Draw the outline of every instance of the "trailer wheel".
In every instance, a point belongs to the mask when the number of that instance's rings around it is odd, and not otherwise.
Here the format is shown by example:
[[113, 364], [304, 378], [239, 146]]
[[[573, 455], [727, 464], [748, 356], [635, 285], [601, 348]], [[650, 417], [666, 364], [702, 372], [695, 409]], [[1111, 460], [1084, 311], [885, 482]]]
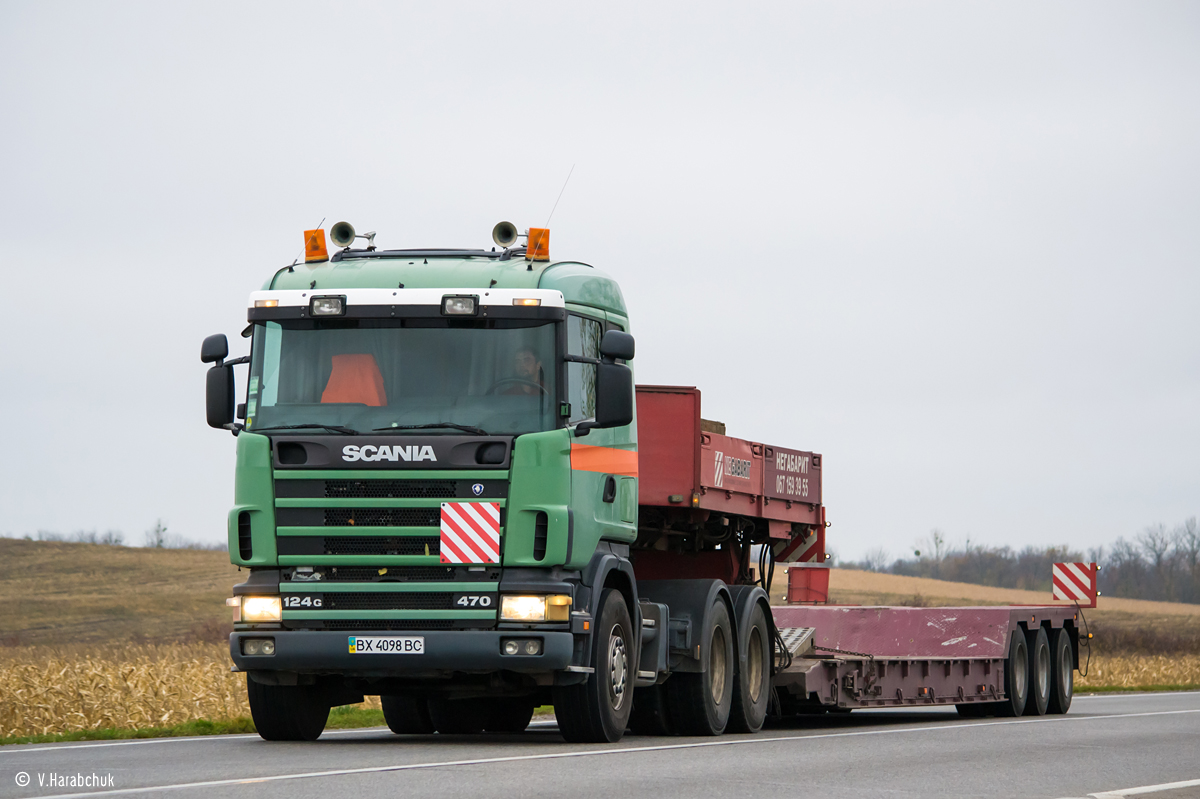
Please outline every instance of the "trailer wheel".
[[496, 733], [519, 733], [524, 731], [528, 726], [532, 718], [534, 710], [534, 704], [531, 699], [519, 698], [499, 698], [487, 701], [490, 706], [484, 726], [484, 731]]
[[573, 743], [592, 743], [615, 742], [621, 738], [627, 726], [633, 703], [634, 674], [636, 669], [634, 641], [628, 607], [621, 593], [613, 589], [605, 589], [601, 598], [590, 663], [594, 670], [583, 683], [567, 686], [556, 686], [554, 690], [554, 705], [560, 731], [566, 740]]
[[1066, 627], [1053, 630], [1050, 640], [1051, 662], [1051, 689], [1047, 712], [1053, 714], [1064, 714], [1068, 712], [1073, 699], [1074, 675], [1074, 652], [1070, 634]]
[[1006, 698], [1002, 701], [992, 705], [997, 716], [1015, 717], [1023, 715], [1027, 703], [1029, 691], [1029, 663], [1028, 648], [1025, 632], [1018, 627], [1011, 635], [1010, 651], [1004, 668], [1004, 687]]
[[755, 733], [761, 729], [766, 717], [770, 697], [771, 665], [771, 649], [773, 642], [762, 606], [756, 605], [750, 617], [749, 625], [742, 633], [741, 640], [745, 642], [746, 654], [744, 668], [740, 668], [735, 682], [731, 710], [727, 729], [732, 732]]
[[260, 736], [265, 740], [280, 741], [315, 741], [324, 730], [331, 707], [325, 694], [318, 686], [285, 686], [260, 684], [251, 677], [247, 682], [247, 693], [253, 721]]
[[683, 672], [674, 674], [666, 681], [671, 715], [679, 733], [685, 735], [720, 735], [725, 729], [729, 719], [732, 702], [735, 666], [732, 629], [728, 608], [719, 597], [710, 608], [705, 633], [705, 648], [709, 654], [707, 669], [703, 673]]
[[674, 734], [674, 728], [669, 713], [665, 688], [662, 684], [636, 688], [634, 695], [634, 702], [629, 721], [629, 732], [638, 735], [665, 736]]
[[1035, 631], [1031, 630], [1026, 633], [1029, 661], [1028, 677], [1029, 683], [1029, 695], [1023, 715], [1032, 716], [1045, 715], [1052, 689], [1052, 660], [1048, 637], [1044, 628], [1039, 626]]
[[429, 714], [433, 725], [437, 732], [443, 734], [474, 734], [482, 732], [487, 721], [490, 708], [485, 700], [477, 698], [473, 699], [449, 699], [440, 697], [429, 699], [428, 704]]
[[430, 734], [436, 731], [431, 719], [427, 700], [402, 696], [385, 696], [380, 697], [385, 722], [392, 732], [398, 734]]

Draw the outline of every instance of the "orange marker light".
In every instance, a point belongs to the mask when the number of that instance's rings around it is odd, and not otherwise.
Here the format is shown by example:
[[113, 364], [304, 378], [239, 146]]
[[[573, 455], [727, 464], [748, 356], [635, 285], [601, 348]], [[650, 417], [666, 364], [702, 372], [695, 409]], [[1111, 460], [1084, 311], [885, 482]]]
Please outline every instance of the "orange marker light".
[[518, 298], [513, 300], [513, 306], [527, 306], [531, 307], [536, 306], [540, 306], [542, 300], [534, 298]]
[[532, 228], [528, 229], [526, 260], [539, 261], [547, 261], [550, 259], [549, 252], [549, 230], [540, 228]]
[[325, 237], [325, 230], [319, 229], [305, 231], [305, 262], [313, 262], [328, 261], [328, 255]]

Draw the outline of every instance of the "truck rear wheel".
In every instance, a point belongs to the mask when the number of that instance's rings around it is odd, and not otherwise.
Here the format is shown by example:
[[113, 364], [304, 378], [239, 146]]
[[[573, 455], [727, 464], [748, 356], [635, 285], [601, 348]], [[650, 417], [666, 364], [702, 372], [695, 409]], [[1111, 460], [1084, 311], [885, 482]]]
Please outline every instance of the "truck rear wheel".
[[398, 734], [432, 734], [435, 728], [430, 716], [427, 700], [403, 696], [381, 696], [381, 704], [385, 721], [392, 732]]
[[634, 693], [634, 703], [629, 722], [629, 730], [634, 734], [641, 735], [664, 736], [674, 734], [674, 727], [670, 718], [664, 685], [654, 685], [636, 689]]
[[266, 685], [249, 678], [247, 682], [247, 693], [252, 716], [257, 731], [263, 739], [274, 741], [315, 741], [324, 730], [331, 706], [324, 692], [317, 686], [290, 686]]
[[621, 738], [627, 726], [632, 707], [636, 652], [628, 607], [621, 593], [613, 589], [605, 589], [602, 595], [595, 630], [590, 664], [594, 670], [584, 682], [574, 685], [554, 687], [554, 706], [560, 732], [569, 743], [592, 743], [615, 742]]
[[534, 710], [534, 705], [532, 699], [516, 698], [498, 698], [485, 701], [489, 706], [484, 727], [484, 731], [496, 733], [516, 733], [523, 732], [528, 726], [532, 718]]
[[1028, 677], [1029, 683], [1029, 696], [1023, 713], [1028, 716], [1040, 716], [1046, 713], [1052, 688], [1052, 661], [1048, 638], [1045, 629], [1039, 626], [1035, 631], [1026, 632], [1029, 661]]
[[1051, 663], [1051, 688], [1047, 712], [1053, 714], [1064, 714], [1068, 712], [1073, 697], [1074, 651], [1069, 631], [1065, 627], [1053, 630], [1050, 639]]
[[1006, 697], [1003, 701], [993, 704], [995, 714], [999, 716], [1012, 717], [1021, 716], [1024, 712], [1029, 692], [1029, 662], [1027, 641], [1024, 631], [1018, 627], [1011, 635], [1010, 650], [1005, 666], [1004, 675], [1004, 688]]
[[750, 617], [749, 625], [742, 633], [741, 640], [745, 642], [746, 652], [744, 664], [739, 667], [735, 683], [731, 710], [727, 729], [732, 732], [755, 733], [761, 729], [766, 717], [770, 696], [770, 673], [772, 641], [764, 612], [761, 605], [756, 605]]
[[428, 700], [429, 715], [434, 728], [440, 734], [474, 734], [482, 732], [488, 720], [490, 706], [486, 700], [480, 698], [466, 699], [450, 699], [438, 697]]
[[702, 650], [710, 653], [707, 669], [702, 673], [682, 672], [673, 674], [666, 682], [671, 717], [675, 721], [677, 732], [684, 735], [709, 736], [719, 735], [725, 730], [730, 714], [736, 665], [733, 644], [732, 626], [727, 606], [722, 599], [716, 598], [707, 615], [708, 621], [704, 631], [705, 644]]

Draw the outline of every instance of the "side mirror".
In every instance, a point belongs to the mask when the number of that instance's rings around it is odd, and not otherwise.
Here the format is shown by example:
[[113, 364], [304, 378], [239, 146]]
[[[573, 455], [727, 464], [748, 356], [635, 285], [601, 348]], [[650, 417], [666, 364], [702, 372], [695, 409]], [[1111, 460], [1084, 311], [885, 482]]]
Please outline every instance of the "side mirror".
[[201, 361], [204, 363], [215, 363], [220, 364], [228, 355], [229, 350], [227, 337], [223, 334], [214, 334], [205, 338], [202, 344], [201, 355]]
[[591, 426], [603, 429], [627, 425], [632, 422], [634, 414], [634, 388], [632, 371], [626, 365], [603, 362], [597, 366], [596, 391], [596, 409], [595, 422]]
[[633, 360], [635, 351], [635, 344], [633, 335], [617, 330], [610, 330], [604, 333], [600, 343], [600, 353], [603, 358], [612, 359]]
[[[226, 429], [234, 423], [235, 409], [235, 395], [233, 366], [224, 364], [211, 367], [206, 375], [206, 412], [208, 425], [213, 428]], [[208, 341], [218, 337], [214, 336], [206, 340], [206, 346]], [[225, 336], [219, 336], [223, 341]]]
[[615, 330], [609, 330], [602, 337], [600, 346], [601, 362], [597, 365], [596, 384], [596, 407], [594, 420], [576, 425], [576, 436], [587, 435], [592, 428], [604, 429], [629, 425], [634, 419], [634, 388], [632, 371], [627, 365], [615, 363], [615, 359], [630, 360], [635, 356], [634, 338], [630, 334]]

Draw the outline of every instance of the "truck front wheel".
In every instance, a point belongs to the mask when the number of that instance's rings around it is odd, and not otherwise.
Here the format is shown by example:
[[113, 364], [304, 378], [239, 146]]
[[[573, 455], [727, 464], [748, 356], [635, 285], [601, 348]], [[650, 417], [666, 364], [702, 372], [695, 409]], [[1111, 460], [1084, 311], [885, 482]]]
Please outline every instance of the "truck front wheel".
[[636, 652], [628, 607], [621, 593], [613, 589], [604, 589], [596, 624], [590, 665], [595, 669], [581, 684], [554, 687], [555, 713], [560, 731], [566, 740], [573, 743], [592, 743], [615, 742], [621, 738], [626, 728], [632, 707]]
[[324, 730], [331, 706], [325, 693], [319, 686], [290, 686], [264, 685], [248, 677], [247, 684], [247, 693], [252, 716], [256, 728], [262, 739], [276, 741], [315, 741]]

